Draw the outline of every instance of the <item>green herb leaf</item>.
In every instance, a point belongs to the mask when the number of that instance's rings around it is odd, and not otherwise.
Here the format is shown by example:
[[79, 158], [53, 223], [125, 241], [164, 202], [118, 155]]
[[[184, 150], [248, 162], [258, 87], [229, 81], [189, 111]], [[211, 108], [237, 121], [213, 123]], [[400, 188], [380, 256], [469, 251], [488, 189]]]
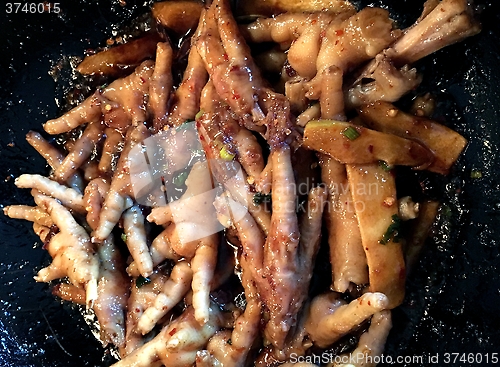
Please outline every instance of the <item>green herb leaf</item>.
[[151, 283], [151, 279], [146, 277], [143, 277], [141, 274], [136, 280], [136, 287], [139, 288], [140, 288], [145, 285]]
[[258, 192], [254, 195], [253, 200], [253, 204], [256, 206], [260, 205], [262, 203], [270, 203], [272, 198], [271, 194], [264, 194], [260, 192]]
[[450, 207], [446, 205], [443, 205], [441, 209], [442, 213], [445, 218], [450, 219], [452, 216], [453, 215], [452, 211]]
[[342, 131], [342, 134], [350, 140], [352, 141], [353, 140], [357, 139], [360, 135], [360, 134], [354, 127], [350, 126], [348, 127]]
[[186, 184], [185, 183], [185, 182], [188, 176], [188, 172], [186, 171], [184, 171], [180, 173], [172, 179], [172, 183], [177, 187], [181, 187]]
[[232, 341], [233, 340], [229, 339], [227, 340], [227, 344], [232, 345]]
[[382, 160], [379, 161], [379, 165], [384, 171], [388, 172], [390, 171], [395, 167], [391, 165], [390, 165], [386, 162]]
[[479, 179], [483, 177], [483, 175], [481, 171], [477, 169], [472, 169], [470, 175], [471, 179]]
[[127, 239], [127, 235], [124, 233], [122, 233], [121, 236], [121, 240], [126, 243]]
[[379, 243], [384, 245], [391, 241], [391, 240], [396, 243], [398, 243], [400, 239], [401, 224], [401, 220], [398, 215], [396, 215], [396, 214], [392, 216], [392, 222], [389, 226], [386, 232], [383, 236]]
[[202, 111], [201, 109], [195, 116], [195, 120], [197, 120], [201, 118], [204, 113], [203, 109]]
[[226, 161], [231, 161], [234, 159], [235, 155], [228, 151], [225, 146], [220, 150], [220, 158]]

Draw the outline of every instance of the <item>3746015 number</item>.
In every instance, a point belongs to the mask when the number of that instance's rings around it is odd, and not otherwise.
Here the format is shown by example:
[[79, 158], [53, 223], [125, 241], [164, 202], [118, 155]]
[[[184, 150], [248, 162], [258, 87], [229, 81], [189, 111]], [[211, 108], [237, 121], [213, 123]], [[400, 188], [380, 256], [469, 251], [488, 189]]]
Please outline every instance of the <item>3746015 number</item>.
[[498, 353], [460, 353], [444, 353], [443, 358], [444, 356], [443, 362], [447, 364], [453, 364], [453, 365], [461, 363], [472, 364], [476, 364], [487, 363], [496, 364], [500, 362]]
[[7, 14], [16, 14], [20, 13], [31, 14], [52, 13], [57, 14], [61, 11], [60, 7], [60, 3], [41, 2], [39, 3], [12, 3], [8, 2], [6, 5], [5, 10]]

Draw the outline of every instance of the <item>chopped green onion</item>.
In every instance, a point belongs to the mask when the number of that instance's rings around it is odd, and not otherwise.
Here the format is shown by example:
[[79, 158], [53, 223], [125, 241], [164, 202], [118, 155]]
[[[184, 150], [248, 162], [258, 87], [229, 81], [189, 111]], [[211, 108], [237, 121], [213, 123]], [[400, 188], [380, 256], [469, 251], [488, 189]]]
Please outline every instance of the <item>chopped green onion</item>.
[[226, 161], [230, 161], [234, 159], [235, 155], [231, 153], [227, 150], [225, 146], [220, 150], [220, 158]]
[[348, 127], [342, 131], [342, 134], [350, 140], [354, 140], [358, 138], [360, 135], [360, 133], [354, 127], [350, 126]]
[[139, 288], [140, 288], [145, 285], [151, 283], [151, 279], [144, 277], [141, 274], [136, 280], [136, 287]]
[[201, 109], [195, 116], [195, 120], [197, 120], [201, 118], [204, 113], [203, 109], [202, 111]]
[[481, 171], [476, 169], [474, 169], [472, 170], [470, 175], [471, 179], [479, 179], [483, 177], [483, 175]]
[[379, 243], [384, 245], [388, 243], [388, 242], [392, 240], [393, 242], [398, 243], [400, 239], [401, 221], [401, 220], [397, 214], [396, 214], [392, 216], [392, 222], [389, 226], [386, 232], [383, 236]]
[[124, 233], [122, 233], [121, 236], [121, 240], [124, 242], [128, 241], [127, 240], [127, 235]]
[[185, 183], [186, 180], [188, 176], [188, 172], [184, 171], [180, 173], [172, 179], [172, 183], [177, 187], [182, 187]]
[[450, 219], [452, 216], [452, 211], [450, 207], [446, 205], [443, 205], [441, 211], [442, 209], [442, 213], [445, 218]]
[[267, 203], [271, 202], [271, 198], [272, 200], [271, 194], [264, 194], [260, 192], [258, 192], [254, 195], [253, 200], [253, 204], [256, 206], [260, 205], [262, 203]]
[[227, 340], [227, 344], [232, 345], [232, 341], [233, 340], [229, 339]]
[[388, 172], [390, 171], [395, 167], [391, 165], [390, 165], [386, 162], [382, 160], [379, 161], [379, 165], [384, 171]]

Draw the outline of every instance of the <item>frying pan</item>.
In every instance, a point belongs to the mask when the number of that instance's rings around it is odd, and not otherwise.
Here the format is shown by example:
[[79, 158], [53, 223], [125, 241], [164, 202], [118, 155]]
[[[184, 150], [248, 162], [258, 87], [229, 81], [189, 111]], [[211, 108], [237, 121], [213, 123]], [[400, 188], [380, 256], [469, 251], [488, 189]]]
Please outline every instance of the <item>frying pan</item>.
[[[437, 116], [470, 140], [466, 150], [448, 178], [430, 177], [431, 185], [435, 186], [446, 209], [441, 211], [432, 236], [424, 250], [419, 266], [408, 279], [407, 294], [403, 305], [394, 311], [394, 326], [386, 346], [385, 356], [425, 356], [424, 362], [407, 360], [403, 365], [412, 366], [429, 365], [427, 357], [439, 354], [437, 366], [444, 365], [444, 353], [472, 353], [483, 356], [483, 364], [487, 365], [485, 355], [500, 352], [500, 155], [499, 151], [500, 95], [500, 8], [495, 0], [477, 0], [484, 31], [478, 36], [440, 51], [419, 63], [418, 67], [424, 74], [424, 81], [416, 93], [430, 91], [438, 100]], [[13, 179], [23, 173], [48, 173], [44, 160], [23, 140], [28, 129], [40, 130], [43, 122], [60, 114], [65, 92], [73, 77], [68, 66], [74, 56], [82, 56], [85, 49], [102, 46], [115, 30], [148, 10], [149, 2], [129, 1], [123, 6], [117, 1], [105, 0], [60, 2], [61, 14], [7, 14], [2, 4], [0, 19], [0, 164], [0, 204], [32, 203], [27, 190], [17, 190]], [[113, 360], [110, 350], [103, 349], [76, 308], [62, 303], [52, 296], [48, 285], [35, 283], [33, 274], [49, 262], [49, 256], [41, 247], [28, 222], [11, 220], [0, 214], [0, 366], [34, 367], [49, 366], [109, 366]], [[400, 26], [409, 26], [419, 15], [423, 1], [381, 0], [355, 2], [358, 6], [375, 5], [387, 8]], [[472, 170], [482, 172], [482, 178], [471, 178]], [[58, 69], [56, 80], [48, 73]]]

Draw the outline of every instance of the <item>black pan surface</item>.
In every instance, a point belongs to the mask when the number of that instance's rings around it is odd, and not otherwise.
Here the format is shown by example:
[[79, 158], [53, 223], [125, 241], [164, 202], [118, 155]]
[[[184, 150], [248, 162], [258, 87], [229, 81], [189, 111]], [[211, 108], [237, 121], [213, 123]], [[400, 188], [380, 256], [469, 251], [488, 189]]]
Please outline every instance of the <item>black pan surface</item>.
[[[475, 1], [481, 9], [482, 34], [432, 55], [418, 65], [424, 73], [424, 81], [419, 91], [431, 91], [439, 100], [437, 116], [470, 140], [467, 149], [448, 178], [433, 180], [447, 209], [441, 211], [434, 235], [424, 252], [418, 268], [408, 280], [408, 290], [404, 304], [395, 311], [394, 327], [387, 343], [385, 355], [395, 360], [397, 356], [422, 356], [424, 360], [414, 359], [398, 365], [415, 366], [447, 366], [445, 353], [472, 353], [475, 357], [467, 362], [456, 361], [450, 365], [469, 365], [481, 356], [484, 365], [493, 365], [493, 353], [500, 353], [500, 127], [500, 8], [495, 0]], [[64, 92], [71, 77], [68, 65], [74, 56], [82, 56], [85, 49], [103, 46], [113, 31], [146, 11], [150, 2], [128, 1], [123, 6], [112, 0], [60, 2], [61, 14], [8, 14], [2, 4], [0, 19], [0, 205], [32, 202], [26, 190], [16, 190], [13, 180], [22, 173], [48, 173], [45, 162], [23, 139], [29, 129], [41, 130], [41, 123], [61, 113]], [[113, 360], [110, 351], [102, 348], [76, 308], [61, 303], [52, 296], [48, 285], [35, 283], [33, 276], [37, 270], [48, 263], [49, 257], [38, 242], [29, 223], [11, 220], [0, 214], [0, 367], [109, 366]], [[401, 25], [408, 26], [418, 17], [423, 1], [380, 0], [375, 2], [357, 1], [359, 5], [376, 5], [386, 7]], [[63, 66], [56, 82], [48, 72], [58, 65]], [[471, 178], [472, 170], [480, 170], [483, 178]]]

